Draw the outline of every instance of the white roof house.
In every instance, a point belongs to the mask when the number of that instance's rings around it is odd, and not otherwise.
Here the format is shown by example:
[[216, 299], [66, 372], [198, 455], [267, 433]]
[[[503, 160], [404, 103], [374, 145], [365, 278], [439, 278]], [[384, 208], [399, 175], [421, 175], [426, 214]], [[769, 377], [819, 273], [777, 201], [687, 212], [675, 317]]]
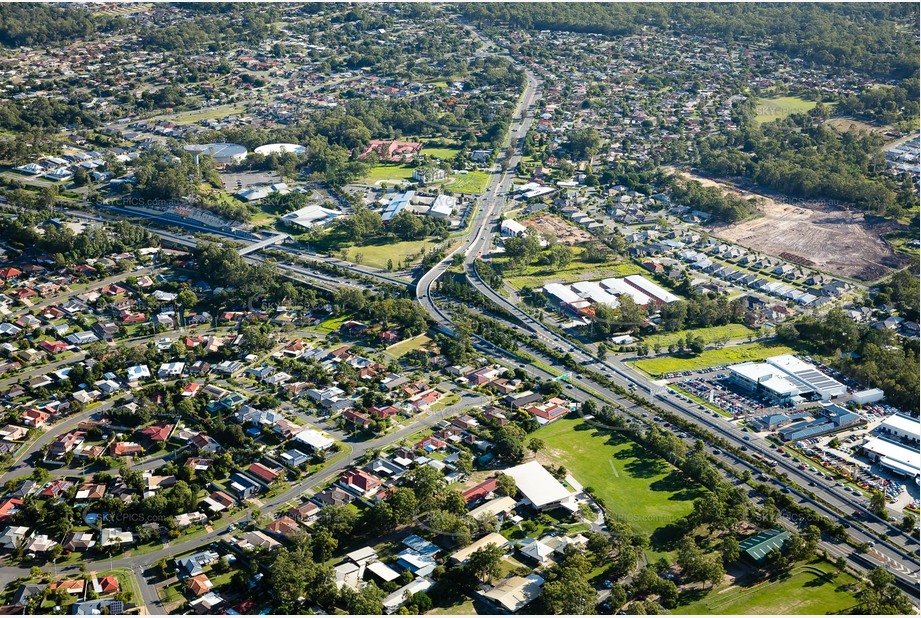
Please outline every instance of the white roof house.
[[382, 602], [384, 609], [387, 614], [391, 614], [404, 604], [411, 597], [417, 593], [426, 591], [434, 585], [434, 581], [426, 577], [418, 578], [387, 596]]
[[478, 519], [481, 517], [493, 516], [510, 512], [516, 506], [516, 500], [508, 496], [503, 496], [491, 500], [473, 509], [466, 514], [473, 519]]
[[539, 597], [544, 580], [540, 575], [532, 574], [526, 577], [516, 576], [507, 579], [495, 586], [487, 592], [483, 593], [483, 597], [492, 601], [506, 610], [513, 613], [521, 609]]
[[491, 544], [495, 544], [499, 547], [504, 547], [508, 546], [509, 542], [506, 538], [499, 534], [494, 532], [487, 535], [451, 555], [450, 559], [462, 565], [474, 553], [478, 550], [486, 547]]
[[323, 451], [328, 449], [333, 446], [334, 440], [318, 431], [313, 429], [305, 429], [296, 434], [296, 440], [308, 446], [315, 451]]
[[575, 509], [573, 495], [537, 461], [531, 461], [504, 471], [515, 480], [518, 491], [524, 496], [525, 500], [539, 510], [555, 508], [561, 506], [571, 509]]

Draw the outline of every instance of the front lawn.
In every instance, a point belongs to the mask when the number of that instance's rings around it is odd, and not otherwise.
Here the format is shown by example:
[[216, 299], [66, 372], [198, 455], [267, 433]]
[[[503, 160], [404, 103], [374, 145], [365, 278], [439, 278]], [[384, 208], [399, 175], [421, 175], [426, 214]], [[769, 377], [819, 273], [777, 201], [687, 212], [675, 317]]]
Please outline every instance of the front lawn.
[[756, 361], [777, 355], [794, 353], [793, 349], [784, 345], [756, 343], [730, 346], [719, 349], [707, 350], [696, 356], [685, 354], [668, 355], [636, 361], [635, 366], [653, 376], [659, 376], [663, 374], [681, 371], [686, 371], [733, 364], [749, 361]]

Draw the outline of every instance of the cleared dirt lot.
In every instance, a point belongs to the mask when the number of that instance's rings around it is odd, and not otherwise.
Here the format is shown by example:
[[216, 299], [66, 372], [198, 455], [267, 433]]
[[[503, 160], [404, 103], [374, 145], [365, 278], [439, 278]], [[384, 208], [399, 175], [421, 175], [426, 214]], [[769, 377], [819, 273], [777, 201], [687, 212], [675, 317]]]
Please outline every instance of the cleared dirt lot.
[[818, 201], [805, 201], [792, 204], [765, 198], [762, 207], [763, 216], [749, 221], [710, 229], [713, 235], [773, 256], [781, 256], [790, 260], [790, 254], [810, 260], [818, 269], [843, 276], [870, 282], [885, 275], [890, 269], [899, 267], [905, 258], [895, 255], [879, 236], [893, 227], [890, 222], [871, 223], [865, 220], [863, 212], [848, 211], [837, 205]]
[[904, 255], [896, 254], [882, 239], [880, 235], [905, 228], [893, 222], [873, 217], [866, 218], [862, 212], [846, 208], [836, 201], [787, 199], [778, 194], [770, 194], [754, 187], [743, 179], [737, 179], [740, 184], [745, 183], [744, 188], [681, 170], [677, 172], [686, 178], [699, 181], [706, 186], [713, 186], [747, 199], [754, 197], [760, 198], [762, 216], [743, 222], [727, 225], [712, 226], [708, 230], [712, 235], [769, 255], [813, 267], [826, 272], [863, 281], [873, 281], [886, 275], [894, 268], [902, 267], [908, 260]]
[[559, 244], [573, 246], [585, 242], [591, 241], [593, 238], [591, 234], [554, 215], [543, 214], [535, 216], [519, 222], [528, 227], [533, 227], [539, 232], [543, 234], [547, 233], [552, 234], [557, 238]]

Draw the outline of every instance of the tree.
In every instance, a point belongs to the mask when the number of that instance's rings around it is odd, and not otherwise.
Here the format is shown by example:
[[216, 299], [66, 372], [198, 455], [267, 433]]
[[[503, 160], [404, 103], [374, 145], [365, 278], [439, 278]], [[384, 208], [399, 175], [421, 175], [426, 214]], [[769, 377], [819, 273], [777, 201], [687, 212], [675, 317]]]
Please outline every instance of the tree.
[[500, 473], [496, 475], [497, 489], [503, 495], [514, 497], [517, 492], [517, 486], [514, 478], [504, 473]]
[[421, 466], [411, 470], [404, 475], [403, 486], [409, 488], [413, 491], [421, 511], [426, 511], [432, 508], [439, 500], [446, 485], [446, 481], [442, 473], [429, 466]]
[[883, 567], [875, 567], [868, 572], [861, 592], [858, 596], [862, 601], [861, 605], [863, 613], [879, 615], [908, 614], [912, 612], [912, 607], [908, 600], [894, 584], [896, 578]]
[[721, 548], [724, 564], [728, 565], [738, 560], [740, 553], [740, 549], [738, 541], [733, 536], [727, 536], [721, 544]]
[[383, 603], [384, 593], [375, 583], [371, 582], [366, 586], [358, 591], [353, 590], [348, 586], [343, 586], [341, 592], [341, 598], [349, 614], [354, 615], [379, 615], [384, 613]]
[[317, 519], [316, 527], [322, 529], [329, 531], [332, 536], [336, 538], [342, 538], [348, 536], [357, 520], [358, 516], [354, 511], [343, 505], [331, 505], [322, 509]]
[[528, 443], [528, 450], [529, 450], [536, 454], [539, 451], [543, 449], [545, 445], [544, 441], [539, 438], [531, 438]]
[[874, 490], [871, 495], [870, 504], [869, 509], [876, 515], [884, 519], [888, 519], [886, 505], [887, 503], [885, 494], [877, 490]]
[[585, 615], [594, 613], [596, 601], [596, 591], [587, 580], [584, 575], [575, 569], [563, 569], [555, 579], [544, 584], [541, 596], [545, 609], [548, 613], [557, 614]]
[[520, 462], [524, 457], [525, 453], [525, 449], [523, 441], [526, 433], [518, 426], [511, 423], [500, 427], [495, 433], [494, 446], [494, 452], [500, 460], [512, 462]]
[[408, 487], [397, 487], [387, 501], [391, 508], [393, 518], [396, 523], [402, 524], [409, 523], [417, 513], [418, 503], [415, 493]]
[[505, 554], [505, 550], [494, 543], [490, 543], [472, 553], [463, 567], [466, 569], [479, 580], [488, 582], [497, 577], [501, 574], [501, 563], [502, 559]]
[[338, 540], [327, 529], [320, 529], [312, 535], [311, 542], [314, 558], [318, 562], [322, 563], [327, 561], [332, 557], [335, 550], [339, 544]]

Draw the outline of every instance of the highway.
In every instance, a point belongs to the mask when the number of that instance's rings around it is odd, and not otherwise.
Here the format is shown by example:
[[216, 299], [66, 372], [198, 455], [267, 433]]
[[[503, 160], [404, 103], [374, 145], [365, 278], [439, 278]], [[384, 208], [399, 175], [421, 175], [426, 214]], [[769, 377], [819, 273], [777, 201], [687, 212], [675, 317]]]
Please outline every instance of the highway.
[[[492, 289], [477, 273], [473, 262], [489, 252], [521, 155], [519, 144], [530, 128], [541, 82], [526, 69], [527, 84], [518, 104], [502, 149], [514, 148], [503, 169], [497, 165], [466, 237], [456, 249], [417, 279], [414, 287], [415, 297], [444, 333], [454, 333], [450, 313], [433, 302], [434, 285], [459, 254], [464, 256], [463, 264], [470, 284], [482, 295], [517, 318], [523, 325], [515, 329], [561, 352], [568, 352], [586, 371], [602, 375], [622, 388], [636, 387], [636, 393], [652, 403], [715, 434], [735, 446], [766, 456], [798, 486], [814, 493], [821, 502], [812, 499], [795, 486], [786, 486], [790, 496], [819, 514], [837, 521], [856, 509], [866, 511], [866, 500], [836, 491], [816, 474], [800, 470], [793, 462], [775, 456], [766, 443], [754, 437], [747, 441], [740, 428], [722, 417], [716, 419], [623, 364], [612, 360], [604, 361], [553, 330]], [[877, 564], [888, 568], [905, 588], [919, 585], [919, 560], [904, 550], [917, 551], [918, 541], [885, 522], [878, 520], [851, 525], [847, 532], [858, 543], [876, 543], [871, 552], [862, 555], [833, 539], [824, 539], [821, 546], [835, 556], [841, 555], [860, 569]], [[262, 510], [268, 513], [326, 482], [371, 449], [385, 447], [474, 403], [466, 397], [461, 403], [436, 414], [416, 418], [410, 425], [374, 441], [353, 444], [353, 453], [264, 503]], [[178, 555], [216, 540], [225, 530], [215, 530], [204, 535], [148, 554], [111, 561], [114, 567], [127, 567], [138, 573], [143, 599], [153, 614], [163, 610], [143, 575], [151, 575], [146, 566], [165, 556]], [[634, 417], [634, 422], [652, 424], [643, 408], [587, 375], [572, 372], [566, 394], [576, 401], [599, 399], [619, 405]], [[280, 270], [290, 278], [328, 290], [344, 287], [371, 289], [367, 284], [343, 279], [293, 263], [277, 263]], [[405, 280], [365, 267], [281, 245], [274, 248], [301, 260], [334, 264], [350, 272], [388, 284], [406, 286]], [[475, 338], [474, 347], [510, 366], [516, 366], [543, 380], [557, 377], [480, 338]], [[710, 455], [739, 471], [747, 470], [758, 476], [760, 469], [722, 449]], [[242, 240], [231, 232], [192, 222], [186, 224], [168, 220], [165, 225]], [[152, 228], [164, 241], [189, 248], [198, 245], [196, 238]], [[563, 374], [572, 370], [531, 348], [527, 353]], [[0, 577], [10, 580], [23, 574], [21, 567], [0, 567]], [[103, 218], [72, 210], [73, 216], [99, 220]], [[233, 519], [234, 523], [248, 519], [248, 512], [241, 512]], [[130, 213], [112, 207], [108, 212], [122, 216]], [[265, 258], [249, 254], [245, 259], [255, 263]], [[95, 562], [96, 569], [109, 566], [110, 560]], [[769, 483], [781, 489], [785, 484], [774, 478]]]
[[[626, 366], [602, 360], [563, 337], [495, 291], [479, 276], [474, 265], [475, 260], [489, 252], [520, 155], [519, 139], [526, 135], [531, 122], [539, 81], [527, 70], [528, 84], [519, 104], [506, 144], [516, 148], [504, 173], [495, 172], [468, 238], [451, 254], [419, 278], [416, 287], [416, 298], [444, 333], [453, 334], [450, 315], [434, 303], [434, 284], [450, 265], [455, 254], [463, 252], [465, 269], [469, 283], [486, 298], [520, 320], [528, 335], [561, 352], [569, 353], [576, 362], [626, 388], [635, 387], [636, 393], [668, 411], [706, 429], [737, 447], [758, 453], [777, 463], [777, 472], [786, 473], [803, 491], [774, 479], [773, 483], [821, 515], [838, 522], [855, 510], [866, 511], [866, 501], [835, 490], [816, 474], [801, 470], [793, 463], [775, 455], [762, 440], [746, 440], [741, 428], [723, 419], [713, 419], [709, 413], [683, 401], [673, 392], [656, 384]], [[905, 550], [917, 551], [918, 540], [887, 522], [877, 519], [850, 526], [848, 532], [856, 542], [876, 545], [870, 554], [860, 556], [853, 552], [844, 553], [837, 543], [827, 549], [845, 557], [862, 570], [868, 562], [884, 566], [897, 577], [903, 588], [914, 590], [916, 598], [919, 581], [919, 562]], [[629, 411], [640, 409], [637, 405], [595, 381], [577, 373], [568, 379], [582, 394], [597, 394]], [[716, 456], [740, 471], [746, 469], [756, 475], [763, 472], [746, 461], [721, 450]], [[563, 373], [570, 370], [529, 348], [528, 353]], [[553, 377], [527, 363], [518, 363], [531, 373], [545, 379]], [[515, 355], [503, 350], [498, 353], [513, 362], [518, 360]], [[805, 488], [814, 493], [818, 500], [805, 496]], [[478, 345], [492, 347], [490, 343], [479, 340]]]

